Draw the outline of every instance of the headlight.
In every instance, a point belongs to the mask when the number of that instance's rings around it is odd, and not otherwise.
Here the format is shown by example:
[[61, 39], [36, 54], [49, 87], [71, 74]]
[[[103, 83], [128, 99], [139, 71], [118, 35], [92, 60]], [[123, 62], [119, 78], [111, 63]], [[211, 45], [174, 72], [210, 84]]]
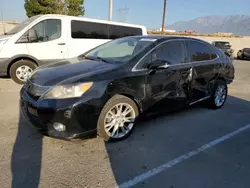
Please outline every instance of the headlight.
[[73, 85], [66, 85], [56, 86], [43, 96], [43, 98], [48, 99], [62, 99], [71, 98], [80, 97], [87, 91], [92, 87], [93, 83], [94, 82], [86, 82], [88, 83], [84, 83]]
[[7, 40], [0, 40], [0, 52], [2, 48]]

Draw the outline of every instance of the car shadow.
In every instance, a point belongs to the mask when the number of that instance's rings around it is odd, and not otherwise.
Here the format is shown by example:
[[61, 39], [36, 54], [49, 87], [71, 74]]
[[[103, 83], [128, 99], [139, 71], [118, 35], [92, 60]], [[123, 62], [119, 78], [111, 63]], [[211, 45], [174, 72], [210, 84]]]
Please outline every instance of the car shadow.
[[[198, 105], [175, 112], [169, 113], [166, 115], [152, 116], [139, 122], [133, 133], [127, 139], [120, 142], [105, 143], [106, 150], [108, 155], [113, 174], [117, 185], [119, 185], [130, 180], [135, 177], [144, 173], [175, 158], [184, 154], [226, 134], [235, 130], [242, 126], [248, 124], [250, 107], [250, 102], [242, 99], [231, 96], [228, 96], [228, 99], [225, 105], [221, 109], [215, 110], [206, 109], [203, 105]], [[144, 182], [140, 182], [139, 186], [145, 187]], [[240, 120], [243, 116], [247, 120]], [[158, 186], [161, 185], [159, 181]]]
[[41, 172], [42, 152], [42, 142], [43, 136], [39, 133], [27, 122], [20, 111], [19, 114], [18, 131], [12, 153], [11, 161], [12, 179], [12, 188], [26, 188], [30, 187], [35, 188], [39, 186]]

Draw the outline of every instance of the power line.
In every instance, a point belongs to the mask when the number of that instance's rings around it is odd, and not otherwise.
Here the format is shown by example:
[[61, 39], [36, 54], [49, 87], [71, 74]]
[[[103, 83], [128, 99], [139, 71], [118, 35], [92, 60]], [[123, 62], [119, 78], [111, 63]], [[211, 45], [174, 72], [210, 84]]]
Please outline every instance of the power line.
[[125, 22], [127, 21], [128, 11], [131, 9], [127, 8], [122, 8], [124, 9], [121, 8], [119, 9], [117, 9], [117, 10], [119, 17], [122, 17], [122, 14], [124, 14], [124, 18], [118, 21]]

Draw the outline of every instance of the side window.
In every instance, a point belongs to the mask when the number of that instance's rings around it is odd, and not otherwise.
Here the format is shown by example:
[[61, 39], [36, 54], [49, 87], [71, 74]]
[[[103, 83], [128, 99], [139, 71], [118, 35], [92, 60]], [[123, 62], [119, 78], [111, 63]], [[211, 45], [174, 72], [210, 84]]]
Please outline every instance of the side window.
[[109, 28], [109, 39], [115, 39], [125, 37], [127, 36], [142, 35], [142, 30], [141, 28], [137, 28], [122, 26], [114, 25], [110, 25], [108, 26]]
[[200, 42], [194, 41], [186, 41], [187, 45], [188, 58], [190, 62], [204, 61], [211, 60], [215, 59], [217, 56], [217, 54], [211, 49], [206, 45]]
[[25, 43], [29, 43], [29, 42], [33, 43], [46, 42], [58, 39], [61, 37], [61, 20], [57, 19], [49, 19], [40, 22], [27, 31], [17, 42], [20, 43], [24, 42]]
[[161, 45], [155, 50], [152, 53], [152, 62], [154, 62], [156, 60], [160, 60], [168, 62], [173, 65], [176, 64], [184, 63], [185, 61], [185, 50], [184, 43], [181, 41], [169, 41], [171, 42], [167, 42]]
[[82, 39], [86, 38], [91, 39], [108, 39], [108, 26], [105, 24], [89, 22], [72, 20], [71, 23], [71, 35], [73, 39]]

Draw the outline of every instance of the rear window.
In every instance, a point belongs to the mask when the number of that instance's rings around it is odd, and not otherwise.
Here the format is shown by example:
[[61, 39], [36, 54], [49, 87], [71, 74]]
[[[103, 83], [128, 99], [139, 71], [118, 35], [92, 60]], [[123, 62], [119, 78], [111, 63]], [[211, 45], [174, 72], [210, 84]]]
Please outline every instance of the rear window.
[[215, 42], [215, 46], [218, 47], [225, 47], [223, 46], [227, 47], [225, 46], [230, 46], [230, 43], [228, 42]]
[[82, 21], [72, 20], [71, 23], [71, 35], [73, 39], [115, 39], [129, 36], [142, 35], [142, 30], [141, 28], [137, 28], [124, 26], [112, 25], [99, 23]]
[[250, 48], [245, 48], [242, 50], [248, 53], [250, 53]]

